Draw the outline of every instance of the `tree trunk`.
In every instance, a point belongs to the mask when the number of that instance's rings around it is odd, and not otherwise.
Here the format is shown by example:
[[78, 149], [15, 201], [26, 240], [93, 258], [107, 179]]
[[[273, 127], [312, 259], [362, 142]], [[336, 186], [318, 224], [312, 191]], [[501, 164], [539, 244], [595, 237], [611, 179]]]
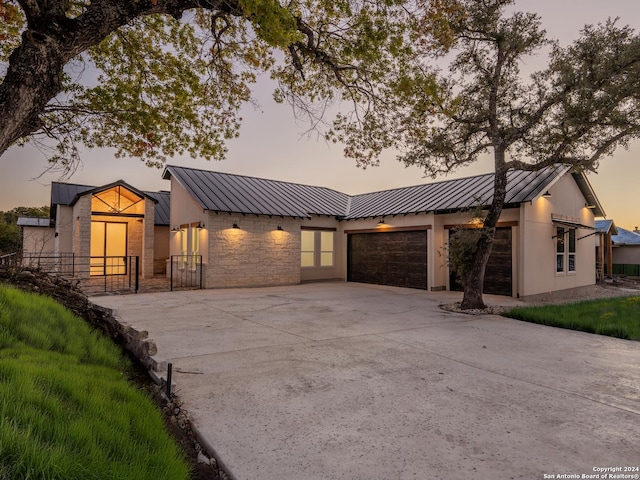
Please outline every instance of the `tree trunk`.
[[482, 294], [484, 281], [485, 271], [491, 251], [493, 240], [498, 222], [503, 209], [506, 195], [507, 179], [507, 171], [504, 167], [504, 152], [496, 152], [496, 168], [494, 184], [494, 191], [493, 200], [484, 223], [483, 234], [479, 240], [477, 245], [477, 249], [471, 266], [468, 270], [464, 283], [464, 292], [461, 309], [483, 309], [487, 307], [484, 303]]
[[61, 91], [61, 72], [67, 60], [62, 53], [59, 44], [49, 37], [42, 36], [28, 29], [23, 35], [22, 43], [11, 55], [7, 73], [0, 87], [0, 122], [0, 156], [19, 139], [28, 135], [41, 128], [40, 115], [49, 101]]
[[170, 14], [177, 17], [186, 9], [200, 6], [214, 10], [222, 3], [230, 3], [214, 0], [160, 0], [154, 1], [106, 0], [92, 2], [81, 16], [73, 19], [67, 18], [64, 12], [66, 3], [61, 0], [39, 3], [21, 2], [27, 21], [28, 28], [22, 33], [22, 43], [10, 55], [6, 74], [0, 84], [0, 156], [17, 141], [42, 129], [44, 125], [40, 117], [48, 103], [61, 92], [63, 69], [69, 61], [92, 46], [96, 45], [112, 32], [139, 16], [153, 14]]

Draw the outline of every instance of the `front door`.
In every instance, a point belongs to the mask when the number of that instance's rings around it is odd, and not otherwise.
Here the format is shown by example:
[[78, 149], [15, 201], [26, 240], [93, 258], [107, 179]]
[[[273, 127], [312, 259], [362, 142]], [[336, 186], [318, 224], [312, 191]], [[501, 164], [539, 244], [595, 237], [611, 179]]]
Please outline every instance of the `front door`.
[[91, 221], [91, 239], [90, 244], [91, 266], [91, 275], [122, 275], [126, 274], [127, 237], [127, 223], [113, 222]]

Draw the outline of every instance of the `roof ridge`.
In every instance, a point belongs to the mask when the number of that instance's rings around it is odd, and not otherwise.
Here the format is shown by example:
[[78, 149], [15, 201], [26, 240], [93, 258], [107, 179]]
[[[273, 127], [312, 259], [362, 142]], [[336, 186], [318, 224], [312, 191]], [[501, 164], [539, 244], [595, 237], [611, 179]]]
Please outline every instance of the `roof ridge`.
[[252, 179], [292, 185], [315, 188], [332, 191], [342, 195], [349, 196], [350, 195], [328, 187], [306, 184], [297, 182], [260, 177], [242, 174], [223, 172], [212, 170], [208, 170], [200, 168], [186, 167], [174, 165], [167, 165], [166, 168], [174, 168], [198, 171], [214, 174]]

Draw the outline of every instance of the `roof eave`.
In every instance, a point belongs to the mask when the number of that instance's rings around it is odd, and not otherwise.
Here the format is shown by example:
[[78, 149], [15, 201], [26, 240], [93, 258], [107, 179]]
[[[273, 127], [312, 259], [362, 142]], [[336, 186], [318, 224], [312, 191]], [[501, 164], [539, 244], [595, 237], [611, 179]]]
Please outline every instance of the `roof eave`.
[[596, 195], [594, 190], [586, 176], [583, 172], [573, 171], [571, 173], [578, 187], [584, 196], [587, 206], [594, 206], [591, 209], [595, 217], [599, 217], [606, 218], [606, 214], [599, 200]]

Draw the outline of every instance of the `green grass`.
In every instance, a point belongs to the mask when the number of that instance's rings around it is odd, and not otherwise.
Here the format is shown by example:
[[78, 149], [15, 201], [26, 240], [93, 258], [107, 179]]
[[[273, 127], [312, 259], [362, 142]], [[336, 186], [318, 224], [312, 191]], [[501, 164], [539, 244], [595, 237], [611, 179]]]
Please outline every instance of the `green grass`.
[[518, 307], [506, 312], [505, 316], [516, 319], [546, 325], [570, 329], [631, 340], [640, 340], [640, 296], [595, 300], [563, 305], [549, 305], [534, 307]]
[[161, 413], [149, 397], [126, 380], [125, 373], [129, 365], [116, 346], [53, 300], [0, 285], [0, 480], [19, 479], [104, 480], [185, 479], [189, 478], [189, 467], [180, 449], [166, 431]]

